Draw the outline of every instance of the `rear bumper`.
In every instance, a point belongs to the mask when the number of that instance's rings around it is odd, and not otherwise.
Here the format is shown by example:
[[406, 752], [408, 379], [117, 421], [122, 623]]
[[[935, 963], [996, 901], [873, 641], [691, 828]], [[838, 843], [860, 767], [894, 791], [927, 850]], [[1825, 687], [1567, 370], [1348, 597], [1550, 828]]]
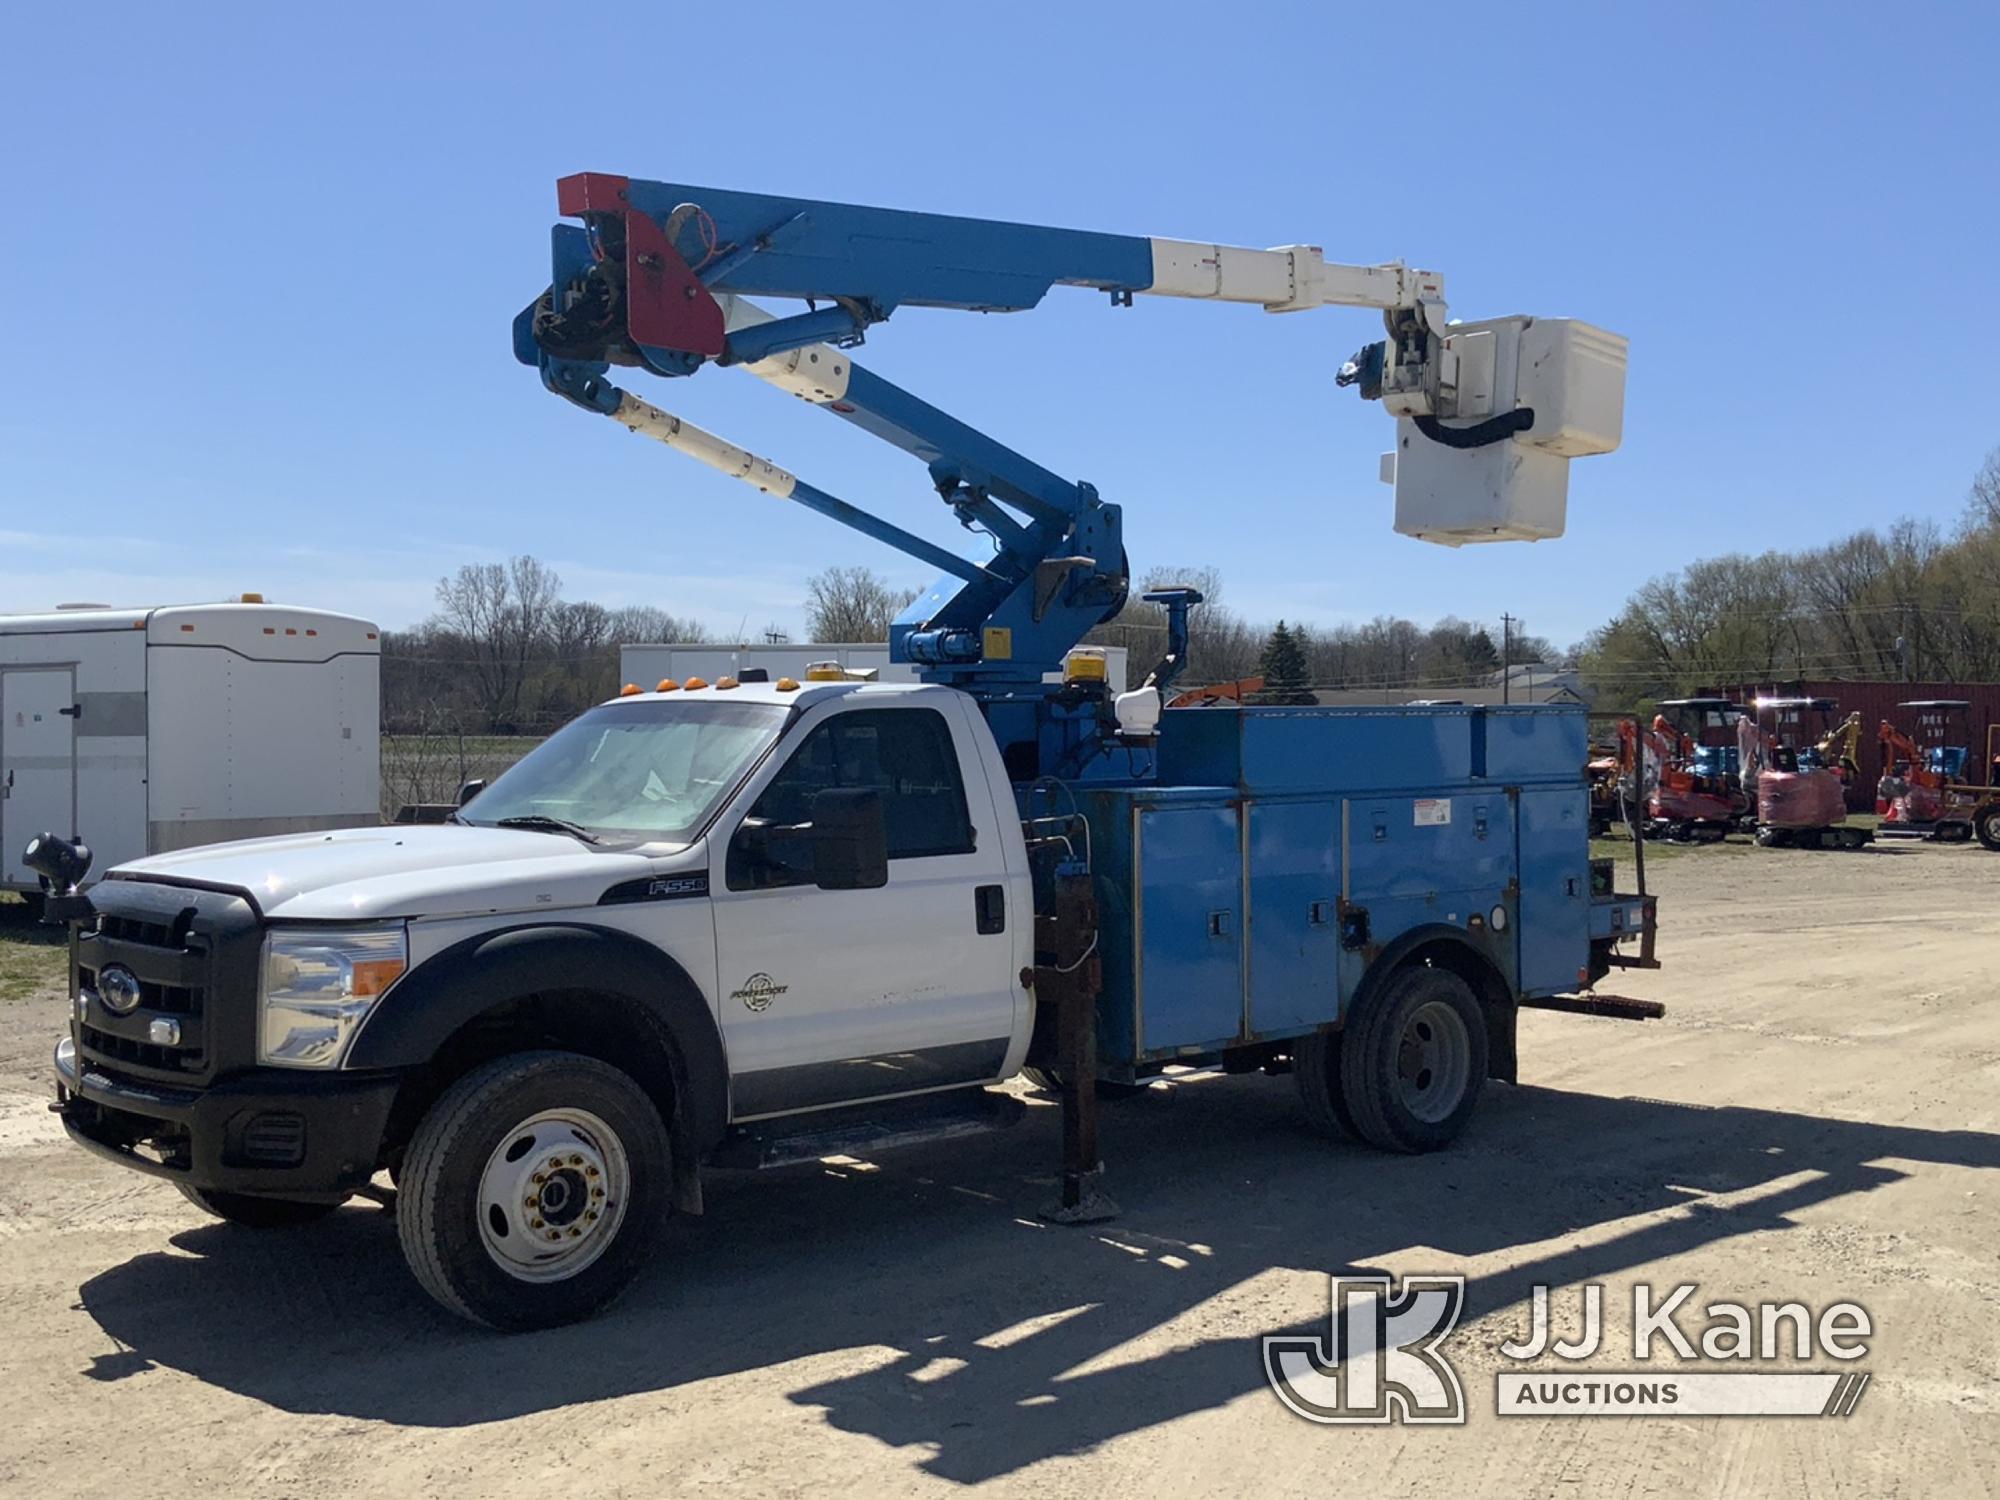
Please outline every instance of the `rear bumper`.
[[57, 1109], [71, 1138], [84, 1148], [128, 1168], [200, 1189], [270, 1195], [303, 1200], [344, 1198], [366, 1183], [376, 1170], [385, 1129], [400, 1081], [396, 1075], [309, 1074], [299, 1070], [256, 1069], [223, 1079], [196, 1092], [113, 1076], [87, 1060], [80, 1062], [67, 1038], [56, 1050]]

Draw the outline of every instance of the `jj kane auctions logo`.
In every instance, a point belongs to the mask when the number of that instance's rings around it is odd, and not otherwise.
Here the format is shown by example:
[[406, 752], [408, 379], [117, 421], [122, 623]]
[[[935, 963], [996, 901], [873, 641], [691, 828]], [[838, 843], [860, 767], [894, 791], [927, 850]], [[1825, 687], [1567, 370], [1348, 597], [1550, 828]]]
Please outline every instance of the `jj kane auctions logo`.
[[[1262, 1341], [1265, 1375], [1284, 1406], [1315, 1424], [1464, 1424], [1468, 1407], [1459, 1375], [1441, 1348], [1464, 1312], [1463, 1276], [1407, 1276], [1396, 1289], [1388, 1276], [1330, 1277], [1330, 1323], [1324, 1336], [1268, 1336]], [[1656, 1363], [1640, 1370], [1504, 1370], [1495, 1377], [1498, 1415], [1850, 1415], [1872, 1377], [1855, 1369], [1684, 1370]], [[1808, 1362], [1820, 1357], [1849, 1364], [1866, 1356], [1873, 1325], [1866, 1310], [1854, 1302], [1833, 1303], [1816, 1314], [1800, 1302], [1708, 1303], [1700, 1327], [1691, 1322], [1697, 1286], [1685, 1283], [1660, 1296], [1643, 1283], [1633, 1288], [1632, 1350], [1635, 1361]], [[1580, 1287], [1581, 1336], [1572, 1341], [1552, 1336], [1549, 1286], [1533, 1287], [1528, 1334], [1498, 1346], [1507, 1360], [1582, 1362], [1599, 1353], [1603, 1332], [1603, 1286]]]

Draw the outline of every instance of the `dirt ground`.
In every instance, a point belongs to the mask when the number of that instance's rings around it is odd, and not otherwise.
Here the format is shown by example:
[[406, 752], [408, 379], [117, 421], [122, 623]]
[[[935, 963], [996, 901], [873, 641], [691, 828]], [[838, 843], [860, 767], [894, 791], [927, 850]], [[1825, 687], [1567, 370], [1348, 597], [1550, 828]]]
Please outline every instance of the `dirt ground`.
[[[317, 1229], [260, 1234], [209, 1224], [171, 1190], [72, 1150], [43, 1106], [64, 997], [46, 981], [0, 1006], [0, 1492], [42, 1497], [228, 1494], [943, 1494], [963, 1485], [1052, 1496], [1133, 1493], [1912, 1496], [1993, 1495], [2000, 1477], [2000, 859], [1975, 848], [1901, 847], [1856, 854], [1691, 850], [1655, 862], [1666, 968], [1606, 987], [1670, 1005], [1652, 1024], [1531, 1013], [1522, 1021], [1522, 1085], [1491, 1087], [1465, 1140], [1434, 1158], [1390, 1158], [1307, 1135], [1288, 1081], [1249, 1077], [1164, 1085], [1106, 1110], [1105, 1152], [1122, 1219], [1086, 1230], [1040, 1226], [1059, 1138], [1052, 1106], [1012, 1132], [841, 1164], [711, 1180], [707, 1218], [678, 1224], [653, 1269], [607, 1317], [586, 1326], [512, 1339], [474, 1331], [433, 1308], [405, 1274], [383, 1211], [353, 1205]], [[1523, 1329], [1532, 1284], [1605, 1285], [1604, 1369], [1629, 1368], [1630, 1287], [1700, 1282], [1700, 1299], [1858, 1301], [1872, 1313], [1871, 1387], [1848, 1419], [1497, 1417], [1498, 1344]], [[1365, 1269], [1467, 1276], [1467, 1317], [1449, 1343], [1471, 1405], [1466, 1427], [1317, 1427], [1287, 1413], [1263, 1381], [1259, 1335], [1325, 1329], [1329, 1273]]]

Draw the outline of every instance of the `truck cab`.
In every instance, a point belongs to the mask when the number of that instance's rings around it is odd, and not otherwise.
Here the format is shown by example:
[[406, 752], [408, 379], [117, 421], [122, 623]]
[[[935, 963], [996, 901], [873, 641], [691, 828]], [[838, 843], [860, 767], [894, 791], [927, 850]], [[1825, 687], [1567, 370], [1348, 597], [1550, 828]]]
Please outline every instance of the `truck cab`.
[[[1033, 1028], [1033, 917], [1025, 847], [996, 745], [966, 695], [939, 686], [838, 683], [729, 684], [623, 696], [574, 720], [443, 825], [346, 830], [218, 845], [133, 862], [107, 872], [75, 937], [73, 1028], [56, 1058], [66, 1126], [83, 1145], [171, 1181], [220, 1216], [258, 1223], [318, 1217], [386, 1171], [405, 1189], [424, 1121], [448, 1092], [510, 1057], [576, 1058], [618, 1068], [625, 1111], [675, 1164], [648, 1189], [633, 1180], [631, 1142], [622, 1141], [627, 1218], [698, 1205], [697, 1165], [734, 1129], [772, 1117], [997, 1081], [1020, 1070]], [[486, 1237], [504, 1247], [552, 1230], [487, 1182]], [[544, 1124], [608, 1176], [609, 1105], [587, 1126]], [[599, 1219], [560, 1224], [531, 1264], [553, 1268], [588, 1251]], [[511, 1319], [454, 1293], [445, 1300], [502, 1323]]]

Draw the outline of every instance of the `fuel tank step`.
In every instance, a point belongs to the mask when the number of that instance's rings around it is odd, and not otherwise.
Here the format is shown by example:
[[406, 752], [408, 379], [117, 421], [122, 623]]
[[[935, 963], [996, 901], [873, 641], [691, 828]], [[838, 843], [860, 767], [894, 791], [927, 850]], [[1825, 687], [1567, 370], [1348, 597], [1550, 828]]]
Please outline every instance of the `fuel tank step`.
[[885, 1151], [986, 1133], [1018, 1124], [1029, 1112], [1022, 1099], [990, 1088], [972, 1088], [915, 1099], [821, 1111], [735, 1127], [711, 1156], [710, 1164], [718, 1168], [756, 1170], [810, 1162], [833, 1156], [868, 1156]]

